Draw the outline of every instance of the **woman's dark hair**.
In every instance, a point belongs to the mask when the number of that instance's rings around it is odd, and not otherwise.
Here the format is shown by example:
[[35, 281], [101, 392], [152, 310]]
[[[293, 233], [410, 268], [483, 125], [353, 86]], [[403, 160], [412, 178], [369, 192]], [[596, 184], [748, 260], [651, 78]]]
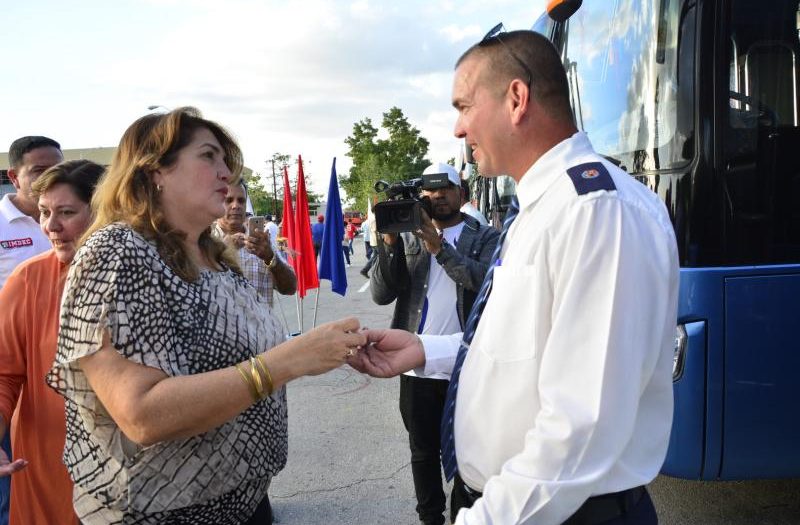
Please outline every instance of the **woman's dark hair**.
[[85, 203], [90, 204], [95, 189], [105, 170], [103, 166], [88, 160], [82, 159], [61, 162], [47, 169], [32, 185], [33, 194], [37, 198], [59, 184], [67, 184], [79, 199]]

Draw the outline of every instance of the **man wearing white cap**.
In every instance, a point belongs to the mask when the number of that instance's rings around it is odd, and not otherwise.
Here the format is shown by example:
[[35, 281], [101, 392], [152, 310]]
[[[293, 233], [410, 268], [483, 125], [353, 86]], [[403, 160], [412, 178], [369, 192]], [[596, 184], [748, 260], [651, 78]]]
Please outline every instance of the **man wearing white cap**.
[[[423, 213], [421, 228], [415, 232], [378, 236], [377, 261], [370, 273], [370, 288], [374, 302], [382, 305], [396, 301], [392, 326], [414, 333], [442, 335], [460, 333], [488, 269], [500, 232], [460, 212], [462, 193], [460, 180], [454, 166], [437, 162], [424, 170], [423, 175], [438, 175], [439, 186], [447, 180], [446, 186], [437, 188], [422, 186], [422, 196], [431, 202], [431, 217]], [[436, 525], [444, 524], [445, 496], [443, 491], [440, 463], [440, 423], [448, 385], [447, 374], [423, 378], [411, 371], [401, 376], [399, 405], [404, 424], [409, 434], [412, 472], [418, 504], [417, 511], [422, 523]]]

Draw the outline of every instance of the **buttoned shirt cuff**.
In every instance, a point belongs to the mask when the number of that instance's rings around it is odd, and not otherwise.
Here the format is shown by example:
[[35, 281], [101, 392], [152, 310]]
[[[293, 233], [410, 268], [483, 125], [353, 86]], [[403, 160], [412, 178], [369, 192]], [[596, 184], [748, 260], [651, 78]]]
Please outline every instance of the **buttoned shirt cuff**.
[[425, 377], [438, 373], [442, 373], [449, 376], [452, 372], [462, 337], [462, 333], [447, 335], [419, 335], [422, 342], [426, 359], [424, 366], [413, 369], [418, 376]]

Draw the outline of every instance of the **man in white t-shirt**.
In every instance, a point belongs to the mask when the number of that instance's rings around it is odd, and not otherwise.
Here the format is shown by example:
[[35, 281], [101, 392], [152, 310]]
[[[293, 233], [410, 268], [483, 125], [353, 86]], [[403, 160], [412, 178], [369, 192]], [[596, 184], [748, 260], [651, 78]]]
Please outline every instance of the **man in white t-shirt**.
[[[424, 215], [422, 228], [416, 232], [378, 236], [376, 261], [370, 274], [370, 286], [373, 299], [377, 304], [387, 304], [396, 301], [392, 327], [422, 334], [451, 334], [463, 331], [464, 323], [487, 271], [499, 236], [499, 232], [460, 212], [462, 193], [458, 172], [449, 164], [437, 163], [426, 168], [422, 175], [443, 175], [439, 179], [448, 181], [446, 187], [427, 189], [423, 182], [422, 196], [431, 199], [432, 219]], [[442, 487], [440, 463], [440, 424], [448, 383], [446, 374], [424, 378], [415, 376], [413, 371], [401, 376], [400, 397], [400, 411], [409, 436], [412, 472], [418, 504], [416, 509], [422, 524], [439, 525], [444, 523], [445, 497]]]
[[483, 225], [489, 225], [488, 221], [484, 215], [473, 205], [470, 196], [470, 189], [467, 180], [462, 179], [461, 184], [463, 194], [462, 205], [460, 209], [461, 212], [471, 216]]
[[[14, 141], [9, 149], [9, 161], [8, 176], [15, 188], [17, 193], [4, 195], [0, 202], [0, 288], [17, 265], [26, 260], [51, 248], [50, 242], [38, 224], [39, 213], [38, 202], [34, 197], [31, 188], [32, 183], [47, 169], [63, 160], [63, 156], [59, 144], [54, 140], [40, 136], [25, 136]], [[0, 477], [0, 525], [6, 525], [8, 518], [9, 477]], [[0, 450], [0, 467], [7, 463], [11, 455], [8, 432]]]
[[39, 211], [38, 204], [31, 191], [31, 185], [45, 170], [64, 160], [59, 143], [46, 137], [36, 136], [25, 136], [14, 141], [9, 150], [9, 163], [8, 176], [17, 191], [12, 194], [6, 194], [0, 202], [0, 288], [17, 264], [49, 249], [52, 246], [38, 224]]
[[272, 246], [273, 251], [277, 252], [279, 249], [277, 242], [277, 239], [279, 235], [279, 230], [277, 225], [275, 221], [276, 220], [275, 216], [271, 215], [267, 215], [268, 220], [266, 224], [265, 229], [269, 234], [270, 239]]

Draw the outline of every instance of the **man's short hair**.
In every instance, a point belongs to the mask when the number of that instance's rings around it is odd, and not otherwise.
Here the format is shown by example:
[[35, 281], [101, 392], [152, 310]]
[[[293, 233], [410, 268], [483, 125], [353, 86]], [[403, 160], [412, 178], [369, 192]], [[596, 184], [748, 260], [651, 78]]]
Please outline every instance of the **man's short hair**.
[[9, 159], [9, 167], [16, 168], [20, 166], [23, 160], [23, 156], [27, 153], [35, 149], [43, 147], [54, 147], [60, 151], [61, 147], [59, 143], [54, 140], [44, 136], [25, 136], [15, 140], [10, 146], [8, 155]]
[[553, 117], [573, 119], [569, 101], [569, 87], [565, 70], [557, 51], [551, 42], [541, 34], [527, 30], [518, 30], [496, 35], [471, 46], [456, 62], [456, 67], [473, 55], [487, 59], [488, 66], [482, 72], [480, 82], [503, 93], [512, 80], [519, 79], [527, 83], [528, 74], [516, 60], [514, 55], [527, 66], [531, 73], [530, 84], [531, 97]]

